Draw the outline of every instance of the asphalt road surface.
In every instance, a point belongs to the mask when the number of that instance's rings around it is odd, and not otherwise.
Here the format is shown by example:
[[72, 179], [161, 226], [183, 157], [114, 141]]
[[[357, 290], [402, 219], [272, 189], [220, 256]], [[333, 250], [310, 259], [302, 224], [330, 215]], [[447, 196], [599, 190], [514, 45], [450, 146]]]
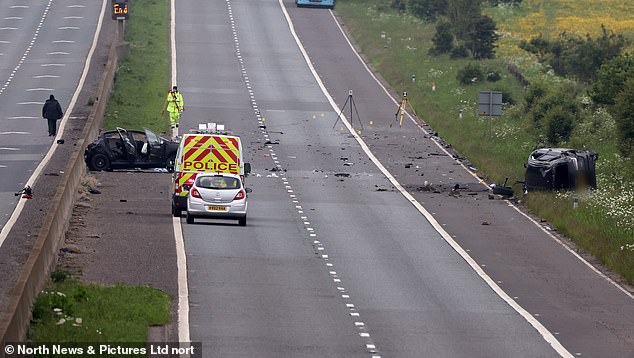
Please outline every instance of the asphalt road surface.
[[22, 1], [14, 0], [3, 0], [0, 4], [0, 193], [0, 229], [14, 210], [18, 198], [13, 194], [22, 188], [53, 142], [53, 137], [48, 136], [46, 120], [41, 118], [41, 110], [45, 100], [53, 93], [66, 111], [77, 86], [92, 43], [102, 5], [101, 1], [55, 0]]
[[[246, 161], [251, 162], [255, 172], [246, 181], [251, 189], [247, 227], [238, 227], [236, 221], [199, 220], [191, 226], [182, 221], [188, 267], [191, 340], [203, 342], [204, 356], [215, 357], [553, 357], [561, 355], [543, 337], [552, 334], [575, 356], [634, 357], [632, 299], [609, 283], [504, 201], [488, 200], [483, 186], [431, 141], [430, 137], [408, 120], [402, 128], [388, 125], [396, 106], [362, 66], [344, 39], [329, 11], [321, 9], [295, 9], [292, 0], [286, 3], [298, 33], [327, 88], [341, 108], [351, 88], [363, 124], [362, 135], [385, 166], [423, 203], [447, 232], [458, 241], [503, 290], [550, 330], [540, 332], [498, 295], [373, 164], [357, 142], [342, 126], [305, 62], [276, 0], [240, 1], [193, 1], [176, 3], [176, 24], [178, 87], [186, 98], [181, 133], [201, 122], [221, 122], [242, 137]], [[417, 191], [427, 179], [440, 189], [430, 192]], [[462, 190], [451, 197], [446, 189], [457, 182]]]

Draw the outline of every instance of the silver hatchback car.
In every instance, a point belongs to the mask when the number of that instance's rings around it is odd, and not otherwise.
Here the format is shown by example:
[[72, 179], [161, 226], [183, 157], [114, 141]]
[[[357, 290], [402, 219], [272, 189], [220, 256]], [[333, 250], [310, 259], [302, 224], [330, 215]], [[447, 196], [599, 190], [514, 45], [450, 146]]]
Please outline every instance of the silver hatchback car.
[[193, 185], [189, 191], [187, 203], [187, 223], [192, 224], [196, 218], [237, 219], [240, 226], [246, 226], [247, 212], [247, 193], [252, 191], [244, 187], [240, 176], [232, 174], [206, 174], [198, 174]]

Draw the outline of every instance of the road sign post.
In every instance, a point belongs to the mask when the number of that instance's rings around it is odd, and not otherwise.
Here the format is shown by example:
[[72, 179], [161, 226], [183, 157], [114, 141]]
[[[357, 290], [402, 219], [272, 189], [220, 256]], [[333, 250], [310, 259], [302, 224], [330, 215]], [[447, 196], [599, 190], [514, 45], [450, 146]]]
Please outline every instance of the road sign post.
[[[502, 116], [502, 92], [496, 91], [480, 91], [478, 99], [478, 114], [481, 116], [489, 116], [487, 117]], [[489, 137], [492, 137], [492, 118], [489, 118]]]

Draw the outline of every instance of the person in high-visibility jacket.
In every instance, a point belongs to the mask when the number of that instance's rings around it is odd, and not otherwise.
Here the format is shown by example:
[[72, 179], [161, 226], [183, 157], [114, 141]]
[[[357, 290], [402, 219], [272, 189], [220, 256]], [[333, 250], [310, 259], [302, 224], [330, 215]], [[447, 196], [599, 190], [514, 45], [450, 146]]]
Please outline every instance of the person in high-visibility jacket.
[[184, 103], [182, 94], [178, 91], [177, 86], [173, 86], [172, 90], [169, 91], [167, 97], [166, 101], [167, 105], [167, 110], [170, 116], [170, 122], [171, 128], [176, 128], [179, 126], [180, 116], [184, 109]]

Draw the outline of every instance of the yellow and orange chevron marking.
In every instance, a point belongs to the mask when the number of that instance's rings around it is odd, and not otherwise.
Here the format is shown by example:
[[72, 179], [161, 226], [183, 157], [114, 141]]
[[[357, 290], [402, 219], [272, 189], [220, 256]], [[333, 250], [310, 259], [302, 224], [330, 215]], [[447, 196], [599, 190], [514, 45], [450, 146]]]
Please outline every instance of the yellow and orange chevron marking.
[[240, 164], [239, 142], [237, 138], [211, 135], [195, 135], [186, 137], [183, 147], [182, 167], [184, 171], [189, 171], [222, 172], [235, 174], [239, 174]]

